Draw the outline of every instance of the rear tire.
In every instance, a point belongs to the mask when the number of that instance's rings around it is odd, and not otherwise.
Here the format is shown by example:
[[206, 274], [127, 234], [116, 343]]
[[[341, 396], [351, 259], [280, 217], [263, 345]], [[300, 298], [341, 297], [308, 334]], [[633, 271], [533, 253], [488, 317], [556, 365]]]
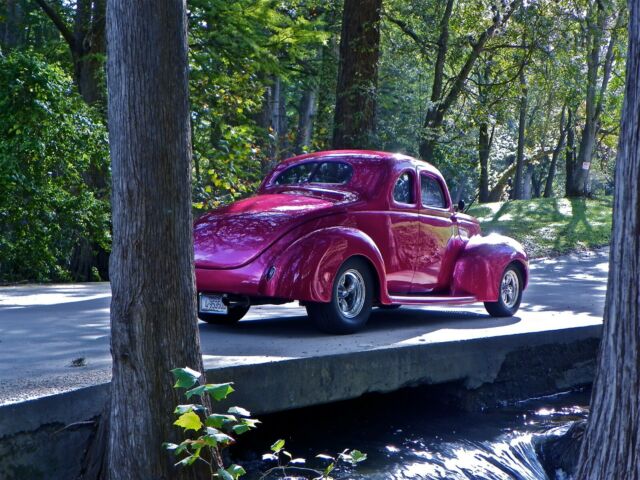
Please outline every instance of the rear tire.
[[494, 317], [509, 317], [514, 315], [518, 310], [521, 302], [522, 296], [523, 279], [520, 270], [516, 265], [512, 263], [503, 271], [498, 288], [498, 300], [495, 302], [484, 302], [485, 308], [490, 315]]
[[308, 315], [320, 330], [333, 334], [347, 334], [354, 333], [362, 329], [370, 317], [373, 301], [373, 280], [371, 271], [367, 263], [359, 258], [352, 258], [345, 261], [336, 274], [332, 290], [332, 297], [330, 303], [311, 303], [306, 306]]
[[247, 305], [245, 306], [237, 306], [228, 308], [228, 313], [223, 315], [219, 314], [198, 313], [198, 317], [205, 322], [210, 324], [223, 325], [231, 325], [235, 324], [245, 316], [251, 306]]

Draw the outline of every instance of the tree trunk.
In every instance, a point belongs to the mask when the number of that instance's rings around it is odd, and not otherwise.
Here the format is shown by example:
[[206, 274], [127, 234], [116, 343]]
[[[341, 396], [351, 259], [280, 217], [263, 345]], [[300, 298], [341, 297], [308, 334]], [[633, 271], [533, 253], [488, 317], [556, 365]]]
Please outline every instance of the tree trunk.
[[108, 459], [110, 476], [114, 479], [137, 479], [197, 478], [194, 470], [173, 468], [173, 458], [161, 448], [162, 441], [176, 441], [180, 434], [173, 425], [173, 410], [181, 399], [172, 386], [171, 369], [185, 366], [202, 371], [194, 285], [191, 203], [191, 155], [187, 73], [187, 28], [185, 0], [156, 0], [152, 2], [133, 2], [129, 0], [109, 0], [107, 12], [108, 62], [108, 109], [112, 171], [113, 248], [111, 260], [111, 349], [113, 361]]
[[10, 50], [22, 44], [23, 32], [22, 34], [24, 14], [22, 7], [21, 2], [17, 0], [5, 0], [4, 7], [0, 7], [0, 52], [4, 49]]
[[528, 164], [524, 173], [523, 178], [523, 182], [522, 189], [521, 193], [522, 199], [528, 200], [532, 198], [533, 180], [534, 168], [532, 164]]
[[522, 182], [524, 159], [525, 129], [526, 129], [526, 119], [528, 104], [528, 91], [524, 67], [520, 71], [520, 83], [521, 91], [519, 113], [518, 141], [517, 145], [516, 164], [513, 199], [522, 199], [523, 186]]
[[298, 124], [296, 137], [295, 152], [297, 154], [303, 153], [311, 144], [313, 129], [313, 121], [316, 114], [317, 105], [316, 101], [317, 97], [317, 86], [315, 85], [308, 88], [303, 92], [298, 110]]
[[625, 95], [617, 160], [610, 267], [604, 317], [604, 327], [596, 375], [591, 398], [591, 412], [581, 451], [577, 478], [594, 480], [617, 479], [640, 480], [640, 451], [638, 444], [640, 432], [640, 292], [638, 285], [640, 274], [640, 145], [640, 121], [638, 115], [640, 108], [640, 0], [629, 0], [629, 44], [627, 62]]
[[573, 111], [569, 109], [567, 124], [567, 146], [565, 152], [565, 166], [566, 170], [565, 181], [565, 196], [569, 196], [569, 192], [571, 189], [571, 185], [576, 165], [575, 129], [574, 116]]
[[602, 40], [606, 26], [607, 16], [602, 2], [594, 2], [597, 6], [596, 24], [590, 26], [589, 46], [590, 50], [587, 59], [587, 88], [585, 112], [586, 116], [572, 177], [567, 180], [567, 189], [566, 196], [571, 197], [581, 197], [586, 195], [588, 178], [596, 144], [596, 139], [600, 126], [600, 118], [603, 108], [604, 98], [611, 74], [614, 57], [614, 49], [622, 16], [618, 13], [607, 47], [602, 70], [602, 79], [599, 75], [601, 60]]
[[479, 144], [478, 149], [480, 168], [479, 197], [479, 203], [485, 203], [489, 201], [489, 174], [490, 168], [489, 163], [490, 151], [495, 128], [495, 126], [492, 127], [491, 133], [489, 136], [487, 122], [481, 122], [479, 129]]
[[378, 71], [378, 63], [380, 48], [380, 20], [382, 0], [345, 0], [344, 5], [337, 88], [333, 138], [333, 147], [337, 149], [348, 148], [369, 148], [375, 146], [375, 118]]
[[531, 165], [532, 169], [531, 180], [532, 190], [531, 194], [532, 198], [540, 198], [542, 194], [542, 174]]
[[565, 126], [565, 107], [563, 107], [560, 120], [560, 135], [554, 151], [553, 151], [545, 186], [544, 195], [545, 198], [549, 198], [553, 196], [553, 181], [555, 177], [557, 169], [557, 162], [561, 152], [564, 147], [567, 130]]
[[104, 58], [106, 52], [105, 35], [105, 0], [77, 0], [73, 30], [68, 26], [57, 10], [50, 5], [46, 0], [34, 0], [52, 21], [68, 45], [72, 57], [74, 68], [74, 81], [80, 94], [86, 103], [104, 105], [105, 101], [103, 84]]

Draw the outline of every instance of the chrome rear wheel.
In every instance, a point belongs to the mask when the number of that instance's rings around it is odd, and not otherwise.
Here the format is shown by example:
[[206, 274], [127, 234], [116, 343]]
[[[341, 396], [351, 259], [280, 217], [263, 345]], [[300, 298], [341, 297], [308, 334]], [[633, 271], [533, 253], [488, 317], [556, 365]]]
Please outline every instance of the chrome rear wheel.
[[367, 322], [371, 312], [374, 297], [372, 270], [364, 258], [352, 257], [343, 263], [337, 273], [333, 284], [331, 301], [327, 303], [311, 303], [306, 306], [308, 314], [319, 329], [328, 333], [339, 334], [346, 334], [353, 333], [361, 329]]
[[505, 269], [500, 280], [498, 287], [498, 300], [495, 302], [484, 302], [485, 308], [490, 315], [496, 317], [504, 317], [513, 316], [519, 308], [522, 297], [522, 286], [524, 285], [521, 271], [517, 264], [511, 263]]

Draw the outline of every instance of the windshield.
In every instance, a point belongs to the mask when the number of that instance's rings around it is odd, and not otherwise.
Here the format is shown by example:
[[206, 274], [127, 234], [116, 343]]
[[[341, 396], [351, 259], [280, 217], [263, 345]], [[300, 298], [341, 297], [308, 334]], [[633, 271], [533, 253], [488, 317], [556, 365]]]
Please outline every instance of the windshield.
[[327, 161], [321, 161], [317, 162], [308, 162], [295, 165], [284, 171], [275, 179], [274, 184], [279, 185], [284, 185], [308, 183], [339, 184], [345, 184], [351, 179], [353, 171], [351, 166], [347, 163]]

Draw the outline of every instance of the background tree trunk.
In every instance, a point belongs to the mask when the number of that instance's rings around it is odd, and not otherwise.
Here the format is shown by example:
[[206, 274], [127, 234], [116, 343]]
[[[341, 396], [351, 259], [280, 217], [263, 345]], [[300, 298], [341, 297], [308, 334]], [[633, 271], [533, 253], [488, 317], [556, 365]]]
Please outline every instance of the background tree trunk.
[[596, 376], [591, 399], [591, 412], [581, 451], [578, 473], [579, 479], [621, 479], [632, 480], [640, 478], [640, 450], [637, 445], [640, 440], [640, 293], [638, 282], [640, 275], [640, 154], [640, 120], [638, 114], [640, 110], [640, 0], [629, 0], [629, 42], [625, 94], [617, 159], [612, 241], [610, 259], [610, 267], [604, 317], [604, 328]]
[[191, 200], [191, 155], [187, 73], [187, 39], [186, 6], [184, 1], [160, 0], [140, 2], [127, 0], [108, 0], [108, 107], [112, 169], [113, 247], [111, 261], [112, 302], [111, 307], [111, 346], [113, 361], [109, 449], [109, 471], [112, 479], [136, 479], [195, 478], [195, 471], [173, 469], [171, 456], [161, 448], [162, 441], [176, 441], [179, 433], [173, 425], [173, 410], [179, 399], [173, 385], [170, 369], [185, 366], [202, 371], [194, 287]]
[[[607, 26], [607, 13], [603, 2], [593, 2], [596, 9], [596, 23], [587, 25], [589, 33], [588, 42], [590, 48], [587, 58], [587, 87], [585, 113], [586, 117], [579, 145], [578, 153], [573, 168], [571, 177], [567, 179], [567, 187], [566, 196], [571, 197], [581, 197], [587, 194], [587, 185], [591, 166], [596, 146], [596, 140], [600, 127], [600, 117], [603, 110], [603, 104], [605, 95], [610, 78], [614, 59], [614, 50], [622, 16], [618, 13], [613, 27], [604, 58], [604, 62], [601, 61], [602, 40]], [[599, 73], [602, 69], [602, 79]]]
[[519, 115], [518, 140], [517, 144], [516, 165], [513, 194], [514, 199], [523, 199], [523, 176], [524, 154], [525, 134], [528, 103], [528, 91], [524, 67], [520, 71], [519, 78], [521, 90], [520, 100]]
[[105, 0], [77, 0], [73, 29], [69, 27], [56, 9], [46, 0], [35, 0], [45, 14], [49, 17], [65, 40], [70, 50], [74, 66], [74, 80], [79, 92], [86, 103], [104, 105], [105, 101], [103, 81], [104, 68], [104, 57], [106, 52], [105, 37]]
[[344, 4], [339, 66], [336, 99], [333, 139], [333, 147], [338, 149], [345, 148], [369, 148], [375, 146], [375, 118], [378, 71], [378, 63], [380, 48], [380, 20], [382, 0], [345, 0]]
[[295, 147], [295, 153], [299, 154], [303, 152], [305, 148], [308, 148], [311, 144], [313, 129], [313, 123], [317, 108], [317, 86], [313, 85], [303, 92], [298, 110], [298, 123]]
[[23, 37], [22, 26], [24, 14], [22, 6], [18, 0], [5, 0], [4, 6], [0, 6], [0, 48], [5, 48], [9, 50], [20, 45]]
[[478, 149], [480, 168], [479, 193], [479, 202], [484, 203], [489, 201], [489, 174], [490, 168], [489, 161], [491, 146], [495, 129], [495, 126], [492, 127], [490, 135], [488, 131], [488, 122], [482, 122], [479, 127], [479, 144]]
[[569, 109], [568, 111], [567, 130], [567, 144], [565, 152], [565, 196], [569, 196], [569, 192], [571, 189], [571, 184], [576, 166], [575, 126], [575, 122], [573, 110]]
[[565, 107], [563, 107], [560, 120], [560, 136], [552, 154], [551, 162], [549, 168], [544, 191], [544, 197], [549, 198], [553, 196], [553, 181], [556, 175], [558, 159], [563, 148], [564, 148], [567, 131], [565, 124]]

